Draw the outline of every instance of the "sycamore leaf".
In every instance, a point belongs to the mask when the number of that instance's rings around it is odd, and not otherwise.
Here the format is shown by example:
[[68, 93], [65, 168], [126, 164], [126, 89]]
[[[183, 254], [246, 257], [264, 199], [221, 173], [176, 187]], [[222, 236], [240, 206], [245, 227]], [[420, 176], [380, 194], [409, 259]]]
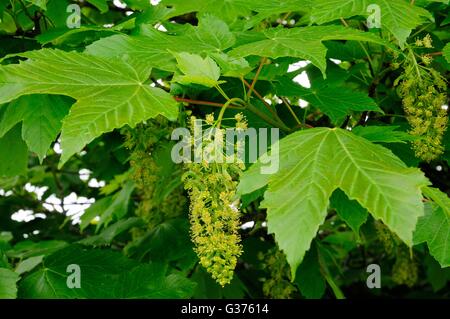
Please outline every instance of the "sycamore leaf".
[[399, 42], [402, 47], [412, 30], [422, 23], [424, 17], [433, 20], [432, 16], [427, 10], [413, 5], [408, 0], [317, 0], [313, 4], [310, 18], [312, 23], [322, 24], [342, 18], [349, 18], [353, 16], [360, 15], [367, 17], [373, 14], [375, 9], [374, 5], [378, 6], [380, 14], [380, 22], [381, 28], [387, 30], [392, 33]]
[[46, 6], [48, 1], [48, 0], [25, 0], [25, 1], [34, 5], [44, 10], [48, 9], [47, 8]]
[[355, 29], [338, 26], [313, 26], [309, 27], [283, 28], [271, 28], [259, 33], [253, 31], [245, 33], [252, 42], [238, 46], [230, 52], [230, 56], [243, 57], [255, 55], [273, 58], [286, 57], [296, 57], [302, 59], [309, 60], [325, 74], [326, 64], [326, 55], [327, 49], [322, 42], [328, 40], [350, 40], [365, 41], [385, 45], [389, 45], [387, 42], [375, 35], [367, 32], [363, 32]]
[[366, 222], [368, 215], [367, 210], [362, 207], [357, 201], [353, 200], [349, 200], [343, 191], [338, 189], [334, 191], [330, 199], [330, 206], [335, 209], [340, 218], [342, 218], [354, 232], [358, 240], [360, 239], [359, 230], [362, 225]]
[[89, 237], [79, 241], [78, 243], [85, 245], [99, 246], [103, 245], [107, 245], [111, 243], [115, 237], [128, 230], [133, 227], [140, 226], [144, 223], [140, 218], [136, 217], [120, 220], [112, 225], [106, 228], [100, 233], [97, 235]]
[[28, 153], [27, 146], [22, 139], [21, 134], [21, 125], [17, 125], [7, 133], [7, 134], [0, 138], [0, 150], [2, 150], [0, 153], [0, 177], [10, 177], [20, 175], [26, 172], [27, 168], [28, 158]]
[[336, 188], [341, 188], [351, 200], [355, 200], [372, 214], [375, 219], [380, 219], [408, 245], [412, 245], [413, 232], [416, 226], [417, 220], [423, 213], [421, 188], [429, 182], [419, 169], [409, 168], [387, 149], [379, 145], [374, 144], [343, 129], [315, 128], [294, 133], [279, 141], [279, 160], [276, 152], [263, 155], [264, 159], [279, 163], [279, 171], [271, 175], [261, 173], [262, 159], [256, 163], [242, 176], [238, 189], [240, 194], [249, 193], [268, 184], [261, 207], [267, 208], [268, 231], [274, 234], [279, 247], [286, 253], [293, 277], [320, 225], [326, 218], [329, 199]]
[[273, 15], [279, 13], [297, 11], [305, 6], [309, 6], [312, 0], [279, 0], [275, 1], [259, 0], [228, 0], [224, 1], [210, 0], [192, 0], [188, 1], [184, 0], [162, 0], [161, 4], [169, 6], [173, 9], [172, 10], [170, 17], [178, 16], [187, 13], [193, 12], [208, 13], [212, 13], [223, 18], [227, 22], [234, 22], [238, 16], [251, 16], [252, 11], [267, 13]]
[[224, 76], [234, 77], [241, 78], [245, 75], [249, 73], [252, 69], [246, 59], [242, 58], [233, 58], [223, 53], [212, 53], [211, 55], [213, 59], [217, 62], [221, 69]]
[[133, 36], [123, 35], [116, 35], [99, 40], [90, 45], [86, 48], [86, 52], [95, 56], [108, 57], [119, 57], [126, 56], [138, 60], [142, 63], [163, 70], [172, 71], [176, 71], [176, 62], [170, 52], [186, 52], [198, 54], [205, 53], [220, 52], [232, 46], [235, 41], [235, 37], [229, 30], [228, 26], [221, 20], [209, 15], [204, 17], [200, 18], [198, 26], [194, 26], [188, 25], [183, 33], [169, 35], [165, 32], [158, 31], [152, 27], [147, 30], [144, 35]]
[[448, 63], [450, 63], [450, 43], [447, 43], [445, 47], [443, 49], [443, 54]]
[[68, 113], [72, 103], [71, 99], [63, 96], [41, 95], [30, 95], [21, 97], [7, 105], [4, 115], [0, 122], [0, 138], [16, 124], [22, 121], [22, 137], [28, 146], [29, 150], [36, 153], [39, 157], [40, 161], [44, 159], [51, 144], [56, 138], [62, 126], [62, 120]]
[[335, 124], [342, 120], [348, 115], [350, 111], [375, 111], [383, 113], [374, 100], [367, 96], [367, 94], [344, 87], [324, 86], [309, 88], [305, 88], [286, 78], [282, 78], [276, 86], [277, 94], [281, 96], [296, 96], [308, 102], [313, 106], [318, 108], [328, 116]]
[[109, 7], [107, 2], [109, 1], [107, 0], [87, 0], [87, 2], [91, 3], [93, 5], [102, 13], [104, 13], [108, 11]]
[[177, 53], [174, 54], [176, 58], [178, 63], [178, 67], [183, 74], [184, 75], [175, 75], [173, 81], [182, 84], [197, 84], [209, 87], [213, 87], [221, 83], [218, 80], [220, 76], [220, 69], [214, 61], [209, 57], [203, 58], [197, 54], [183, 53], [185, 52], [177, 54]]
[[40, 256], [36, 256], [30, 257], [20, 262], [16, 267], [15, 272], [20, 275], [21, 275], [32, 270], [39, 265], [42, 261], [44, 257], [44, 255], [38, 255]]
[[[188, 298], [193, 292], [194, 287], [191, 281], [176, 274], [167, 275], [167, 265], [159, 263], [147, 264], [141, 264], [124, 256], [120, 253], [108, 250], [86, 249], [74, 244], [45, 258], [41, 267], [26, 277], [20, 282], [19, 291], [20, 296], [24, 298]], [[73, 264], [78, 265], [80, 272], [80, 288], [72, 289], [67, 286], [68, 276], [73, 273], [68, 271], [68, 266]]]
[[55, 94], [71, 96], [77, 100], [71, 109], [69, 114], [63, 121], [61, 140], [63, 152], [61, 159], [61, 165], [95, 138], [106, 132], [119, 128], [126, 124], [133, 126], [142, 121], [161, 114], [172, 120], [176, 118], [178, 110], [174, 99], [167, 93], [160, 89], [151, 87], [144, 82], [149, 78], [150, 70], [138, 63], [116, 59], [104, 59], [80, 53], [48, 49], [19, 54], [29, 59], [18, 64], [5, 65], [0, 67], [0, 103], [6, 103], [24, 95], [40, 93]]
[[309, 299], [317, 299], [322, 298], [325, 292], [326, 288], [325, 280], [320, 270], [320, 265], [318, 260], [317, 249], [312, 249], [307, 252], [304, 259], [298, 268], [296, 276], [295, 283], [299, 288], [300, 291], [303, 296]]
[[19, 279], [19, 275], [16, 273], [8, 269], [2, 268], [0, 268], [0, 299], [15, 299], [17, 296], [17, 288], [16, 283], [17, 283]]
[[98, 222], [96, 230], [98, 231], [102, 226], [107, 225], [114, 220], [118, 220], [124, 217], [128, 211], [129, 202], [131, 194], [135, 187], [134, 182], [130, 181], [126, 183], [121, 191], [112, 196], [109, 206], [103, 211], [101, 213], [99, 222]]
[[429, 187], [425, 187], [423, 191], [426, 196], [432, 199], [434, 203], [427, 205], [426, 204], [425, 215], [419, 219], [416, 231], [414, 234], [414, 240], [415, 244], [427, 242], [431, 255], [437, 260], [442, 267], [450, 267], [450, 199], [450, 198], [438, 189]]
[[417, 139], [417, 137], [411, 135], [405, 132], [401, 131], [396, 131], [400, 126], [358, 126], [353, 128], [352, 132], [357, 135], [365, 138], [373, 142], [388, 143], [406, 143], [406, 141], [411, 141]]

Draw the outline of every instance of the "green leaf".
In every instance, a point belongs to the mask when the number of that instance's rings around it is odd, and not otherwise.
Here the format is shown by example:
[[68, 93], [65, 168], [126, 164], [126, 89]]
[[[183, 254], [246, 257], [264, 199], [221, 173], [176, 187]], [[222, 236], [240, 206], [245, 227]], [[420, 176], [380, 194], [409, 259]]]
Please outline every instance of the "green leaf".
[[22, 137], [30, 150], [38, 154], [41, 164], [51, 144], [56, 138], [62, 126], [62, 119], [68, 114], [72, 101], [66, 97], [47, 95], [30, 95], [21, 97], [7, 105], [4, 115], [0, 122], [0, 138], [16, 124], [22, 121]]
[[425, 216], [420, 218], [414, 236], [414, 243], [418, 244], [426, 242], [429, 248], [431, 254], [439, 263], [443, 267], [450, 267], [450, 241], [448, 240], [450, 237], [450, 198], [445, 194], [434, 188], [428, 187], [424, 187], [424, 194], [435, 202], [425, 206]]
[[23, 174], [27, 171], [28, 154], [27, 144], [22, 140], [21, 133], [21, 126], [17, 125], [0, 139], [0, 150], [2, 150], [0, 153], [0, 177], [10, 177]]
[[75, 52], [67, 52], [49, 49], [45, 49], [20, 54], [29, 59], [19, 64], [0, 66], [0, 103], [5, 103], [24, 95], [39, 93], [67, 95], [77, 99], [68, 116], [64, 119], [61, 138], [61, 144], [63, 151], [61, 159], [61, 165], [95, 138], [106, 132], [119, 128], [126, 124], [133, 126], [142, 121], [161, 114], [174, 121], [177, 115], [177, 108], [176, 103], [172, 97], [161, 89], [153, 88], [145, 84], [150, 74], [150, 69], [135, 62], [109, 58], [104, 59]]
[[410, 4], [410, 1], [404, 0], [335, 0], [331, 1], [327, 0], [316, 0], [313, 4], [310, 18], [312, 23], [322, 24], [342, 18], [349, 18], [358, 15], [367, 17], [374, 12], [369, 10], [369, 5], [375, 5], [379, 6], [380, 12], [380, 20], [381, 28], [387, 30], [392, 33], [399, 42], [402, 47], [410, 33], [414, 29], [423, 22], [422, 16], [432, 20], [432, 16], [427, 10]]
[[8, 269], [2, 268], [0, 268], [0, 299], [15, 299], [17, 296], [17, 288], [16, 283], [17, 283], [19, 279], [19, 275], [16, 273]]
[[47, 7], [46, 7], [48, 0], [24, 0], [27, 2], [39, 7], [40, 8], [44, 10], [47, 10]]
[[290, 264], [293, 277], [319, 227], [326, 218], [329, 199], [335, 189], [341, 188], [351, 200], [355, 200], [372, 214], [375, 219], [380, 219], [407, 244], [411, 247], [413, 234], [418, 219], [423, 213], [423, 203], [420, 189], [429, 182], [417, 168], [409, 168], [388, 150], [342, 129], [315, 128], [294, 133], [279, 141], [279, 161], [276, 153], [262, 156], [279, 163], [280, 169], [272, 175], [261, 174], [262, 164], [260, 160], [244, 173], [238, 188], [240, 194], [249, 193], [268, 184], [261, 207], [268, 209], [267, 215], [268, 231], [274, 234], [279, 247], [284, 251]]
[[44, 255], [40, 255], [38, 256], [30, 257], [20, 262], [17, 266], [15, 270], [16, 273], [20, 275], [25, 274], [23, 273], [29, 272], [39, 265], [42, 261], [44, 257]]
[[[45, 258], [41, 268], [24, 278], [20, 283], [19, 292], [20, 296], [26, 298], [187, 298], [192, 294], [194, 286], [189, 280], [176, 274], [167, 275], [167, 264], [140, 264], [125, 257], [120, 253], [106, 250], [92, 250], [83, 248], [77, 245], [72, 245]], [[67, 271], [67, 267], [73, 264], [78, 265], [80, 269], [80, 288], [69, 289], [67, 285], [67, 278], [71, 273]]]
[[130, 271], [123, 274], [118, 280], [115, 291], [115, 298], [156, 298], [160, 299], [165, 298], [188, 298], [192, 296], [196, 284], [182, 276], [174, 273], [166, 277], [165, 274], [167, 271], [166, 265], [155, 263], [152, 264], [142, 265], [135, 268]]
[[290, 97], [291, 96], [301, 97], [304, 100], [309, 102], [313, 106], [318, 108], [328, 116], [335, 124], [342, 120], [348, 115], [350, 111], [375, 111], [383, 113], [383, 112], [374, 101], [364, 93], [350, 89], [345, 87], [321, 86], [308, 89], [301, 86], [286, 78], [282, 78], [276, 86], [277, 95]]
[[0, 11], [0, 30], [10, 34], [14, 34], [16, 32], [17, 28], [14, 19], [8, 12], [4, 11]]
[[16, 244], [12, 250], [7, 251], [7, 256], [13, 258], [21, 258], [21, 259], [43, 255], [48, 255], [69, 245], [66, 242], [57, 240], [43, 240], [38, 242], [34, 242], [29, 240], [25, 240], [27, 241], [22, 241]]
[[353, 200], [349, 200], [345, 193], [339, 189], [334, 191], [330, 200], [331, 202], [330, 206], [335, 209], [340, 218], [342, 218], [354, 232], [356, 234], [357, 240], [360, 240], [359, 230], [362, 225], [366, 222], [368, 215], [367, 210], [362, 207], [357, 201]]
[[182, 84], [197, 84], [209, 87], [213, 87], [224, 82], [219, 82], [218, 80], [220, 76], [220, 69], [214, 61], [209, 56], [204, 59], [200, 56], [195, 54], [185, 53], [174, 54], [177, 60], [178, 64], [177, 66], [184, 75], [175, 75], [172, 81]]
[[325, 281], [320, 271], [320, 267], [317, 254], [317, 249], [312, 249], [307, 252], [304, 259], [298, 268], [295, 280], [296, 285], [299, 287], [301, 294], [305, 297], [309, 299], [319, 299], [324, 295], [326, 287]]
[[110, 0], [88, 0], [86, 1], [90, 3], [93, 5], [102, 13], [104, 13], [108, 11], [109, 10], [108, 1]]
[[384, 40], [370, 33], [360, 31], [355, 29], [336, 26], [313, 26], [311, 27], [281, 28], [271, 28], [259, 33], [253, 32], [248, 32], [247, 36], [251, 38], [251, 42], [244, 44], [233, 49], [230, 53], [230, 56], [243, 57], [255, 55], [273, 58], [286, 57], [294, 57], [311, 61], [314, 65], [320, 69], [325, 77], [327, 47], [323, 45], [322, 41], [333, 40], [350, 40], [365, 41], [385, 45], [389, 45]]
[[147, 256], [153, 261], [166, 261], [168, 262], [177, 260], [191, 253], [192, 245], [189, 238], [189, 224], [186, 219], [176, 218], [164, 222], [156, 226], [150, 230], [140, 239], [130, 243], [125, 248], [126, 254], [134, 258], [141, 260]]
[[110, 205], [102, 212], [101, 211], [100, 219], [97, 225], [97, 231], [103, 226], [108, 224], [114, 220], [118, 220], [122, 218], [127, 214], [129, 205], [130, 197], [135, 187], [134, 182], [130, 181], [125, 184], [125, 185], [121, 191], [115, 194], [112, 198]]
[[405, 132], [401, 131], [396, 131], [400, 126], [358, 126], [353, 128], [352, 132], [357, 135], [365, 138], [373, 142], [390, 143], [406, 143], [406, 141], [411, 141], [417, 138]]
[[[139, 264], [128, 259], [119, 253], [105, 250], [89, 250], [75, 245], [71, 245], [45, 258], [42, 267], [25, 277], [21, 282], [19, 286], [19, 295], [24, 298], [103, 298], [113, 297], [113, 294], [118, 276], [128, 271]], [[73, 289], [68, 288], [67, 283], [67, 278], [71, 273], [67, 271], [68, 266], [74, 264], [80, 266], [80, 278], [81, 288]]]
[[158, 31], [152, 27], [146, 30], [144, 34], [139, 36], [117, 35], [105, 38], [95, 42], [87, 47], [86, 52], [95, 56], [108, 57], [121, 57], [126, 56], [140, 61], [140, 63], [160, 69], [170, 71], [176, 71], [176, 62], [173, 56], [170, 52], [186, 52], [198, 54], [205, 53], [219, 52], [231, 47], [235, 41], [235, 37], [229, 30], [228, 26], [222, 21], [212, 16], [200, 17], [198, 26], [187, 25], [185, 30], [174, 35], [170, 35], [165, 32]]
[[447, 43], [443, 49], [443, 55], [449, 64], [450, 62], [450, 43]]
[[78, 242], [79, 244], [96, 246], [107, 245], [111, 243], [115, 237], [128, 230], [133, 227], [142, 225], [142, 220], [137, 217], [132, 217], [124, 220], [120, 220], [112, 225], [103, 230], [100, 234], [86, 238]]
[[427, 278], [433, 288], [433, 291], [437, 292], [442, 289], [446, 286], [448, 281], [450, 281], [450, 268], [441, 268], [438, 262], [435, 261], [430, 255], [425, 258], [424, 264], [426, 265], [426, 272]]
[[211, 55], [214, 59], [219, 65], [222, 70], [223, 75], [225, 76], [241, 78], [245, 75], [249, 73], [252, 69], [247, 61], [243, 58], [233, 58], [225, 54], [221, 53], [212, 53]]
[[105, 197], [98, 200], [88, 208], [87, 208], [85, 212], [80, 218], [81, 221], [80, 226], [80, 230], [82, 231], [90, 225], [93, 220], [97, 217], [99, 217], [104, 213], [102, 212], [106, 211], [111, 204], [112, 202], [113, 196], [107, 196], [109, 197]]

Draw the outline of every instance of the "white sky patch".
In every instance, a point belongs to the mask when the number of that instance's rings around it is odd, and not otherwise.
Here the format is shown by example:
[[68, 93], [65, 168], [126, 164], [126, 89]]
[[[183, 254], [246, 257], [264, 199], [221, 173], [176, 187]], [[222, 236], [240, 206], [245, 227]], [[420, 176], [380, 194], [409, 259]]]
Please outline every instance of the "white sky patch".
[[2, 196], [7, 197], [12, 195], [13, 193], [13, 192], [9, 190], [10, 191], [5, 191], [4, 189], [0, 189], [0, 196]]
[[107, 28], [111, 28], [115, 25], [113, 24], [104, 24], [103, 27]]
[[160, 86], [165, 86], [165, 85], [162, 79], [157, 79], [156, 83], [157, 82]]
[[106, 185], [105, 181], [99, 181], [95, 178], [91, 178], [93, 179], [89, 180], [88, 185], [89, 187], [94, 188], [100, 188], [105, 186]]
[[246, 230], [246, 229], [250, 229], [254, 227], [255, 223], [254, 221], [250, 221], [245, 223], [241, 226], [241, 229]]
[[123, 2], [119, 0], [114, 0], [113, 3], [116, 7], [123, 9], [126, 8], [126, 4]]
[[167, 30], [164, 26], [160, 24], [156, 24], [155, 27], [156, 29], [163, 32], [167, 32]]
[[300, 99], [299, 98], [298, 103], [301, 108], [305, 108], [308, 107], [309, 104], [310, 103], [302, 99]]
[[11, 215], [11, 219], [18, 222], [28, 222], [33, 220], [37, 217], [34, 216], [34, 212], [31, 210], [24, 210], [22, 209], [16, 212]]
[[80, 180], [84, 181], [88, 181], [90, 177], [90, 175], [93, 173], [88, 169], [80, 169], [79, 172], [79, 176]]
[[161, 1], [162, 0], [150, 0], [150, 4], [152, 4], [154, 6], [158, 5]]
[[299, 61], [289, 65], [288, 70], [288, 72], [293, 72], [302, 68], [306, 66], [312, 62], [309, 61]]
[[444, 110], [448, 110], [448, 106], [449, 105], [445, 104], [440, 107]]
[[44, 194], [48, 189], [48, 187], [46, 186], [41, 187], [35, 186], [29, 183], [27, 183], [24, 188], [25, 188], [26, 191], [30, 193], [35, 193], [37, 197], [38, 200], [42, 200], [42, 197]]
[[263, 227], [267, 227], [267, 222], [263, 221], [265, 222], [262, 222], [261, 226]]
[[294, 77], [293, 81], [297, 83], [306, 88], [310, 88], [311, 86], [308, 76], [306, 72], [307, 71], [303, 71], [303, 72], [295, 77]]
[[342, 61], [338, 59], [336, 59], [330, 58], [330, 60], [334, 63], [338, 65], [342, 63]]
[[[52, 212], [55, 211], [61, 213], [65, 212], [67, 216], [71, 217], [73, 225], [80, 222], [80, 218], [89, 207], [95, 202], [95, 198], [87, 198], [82, 196], [78, 197], [76, 193], [73, 192], [64, 198], [63, 202], [53, 194], [49, 197], [43, 205], [47, 210]], [[33, 216], [38, 217], [38, 213]]]
[[60, 154], [62, 153], [62, 149], [60, 143], [59, 139], [57, 142], [56, 141], [53, 147], [53, 151], [54, 150], [56, 154]]
[[131, 11], [127, 11], [125, 12], [126, 16], [129, 16], [133, 14], [135, 12]]
[[273, 98], [276, 103], [279, 104], [283, 103], [283, 101], [277, 96], [275, 94]]
[[272, 103], [272, 101], [270, 99], [266, 98], [264, 98], [265, 102], [267, 102], [270, 106]]
[[49, 211], [52, 212], [56, 210], [57, 212], [62, 213], [63, 211], [61, 204], [62, 204], [60, 199], [54, 194], [52, 194], [46, 199], [46, 203], [43, 204], [44, 208]]
[[436, 171], [440, 172], [444, 169], [443, 168], [441, 165], [437, 165], [439, 166], [436, 166], [435, 170], [436, 168]]

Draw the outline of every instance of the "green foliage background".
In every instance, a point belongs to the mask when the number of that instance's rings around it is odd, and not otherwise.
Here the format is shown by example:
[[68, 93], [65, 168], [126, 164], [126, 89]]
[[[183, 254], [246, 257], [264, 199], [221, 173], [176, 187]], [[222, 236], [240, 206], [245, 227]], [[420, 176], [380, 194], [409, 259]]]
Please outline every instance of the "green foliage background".
[[[255, 298], [450, 297], [450, 133], [441, 128], [448, 116], [447, 82], [450, 66], [450, 24], [448, 0], [277, 0], [161, 0], [124, 0], [121, 6], [110, 0], [0, 0], [0, 298]], [[241, 111], [252, 128], [281, 128], [280, 171], [270, 175], [261, 174], [261, 162], [248, 164], [236, 190], [240, 200], [241, 223], [250, 226], [239, 229], [243, 247], [231, 283], [221, 287], [200, 264], [190, 239], [189, 202], [181, 177], [186, 168], [170, 161], [170, 131], [177, 127], [187, 127], [191, 113], [201, 119], [213, 112], [216, 119], [227, 102], [223, 122], [234, 127], [234, 116]], [[366, 288], [367, 265], [380, 264], [382, 289]], [[66, 283], [70, 263], [81, 266], [81, 289], [69, 289]], [[368, 5], [379, 6], [381, 28], [367, 28]], [[76, 4], [81, 8], [81, 27], [69, 29], [66, 22], [73, 18], [69, 5]], [[424, 112], [408, 109], [406, 96], [425, 100]], [[311, 87], [300, 86], [296, 79], [307, 74]], [[431, 127], [424, 134], [414, 134], [414, 125]], [[421, 161], [417, 147], [432, 156]]]

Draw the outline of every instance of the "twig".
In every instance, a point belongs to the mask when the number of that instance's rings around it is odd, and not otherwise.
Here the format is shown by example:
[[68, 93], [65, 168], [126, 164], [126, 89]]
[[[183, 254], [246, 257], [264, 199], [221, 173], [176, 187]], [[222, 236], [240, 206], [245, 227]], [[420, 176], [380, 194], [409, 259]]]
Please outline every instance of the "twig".
[[254, 90], [255, 85], [257, 81], [263, 66], [265, 63], [267, 59], [266, 57], [263, 57], [257, 70], [254, 78], [247, 94], [247, 100], [249, 100]]
[[[179, 102], [190, 103], [188, 104], [199, 105], [210, 106], [215, 107], [219, 107], [221, 108], [225, 105], [223, 104], [214, 102], [195, 100], [187, 99], [185, 98], [175, 97], [175, 100]], [[234, 106], [230, 105], [228, 108], [242, 109], [242, 107]]]

